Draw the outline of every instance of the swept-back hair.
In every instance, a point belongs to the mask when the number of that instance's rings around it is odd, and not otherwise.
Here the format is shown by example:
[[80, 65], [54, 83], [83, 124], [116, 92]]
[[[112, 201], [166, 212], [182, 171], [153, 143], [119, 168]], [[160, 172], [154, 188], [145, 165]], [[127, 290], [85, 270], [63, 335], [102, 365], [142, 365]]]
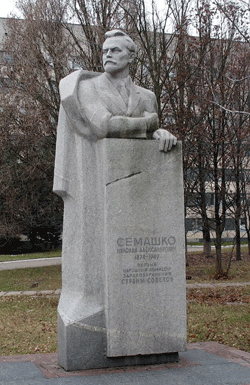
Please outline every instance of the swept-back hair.
[[121, 30], [115, 29], [117, 30], [112, 30], [105, 33], [105, 39], [111, 38], [114, 37], [122, 37], [125, 39], [127, 48], [129, 49], [129, 51], [136, 53], [137, 49], [136, 45], [133, 41], [126, 33]]

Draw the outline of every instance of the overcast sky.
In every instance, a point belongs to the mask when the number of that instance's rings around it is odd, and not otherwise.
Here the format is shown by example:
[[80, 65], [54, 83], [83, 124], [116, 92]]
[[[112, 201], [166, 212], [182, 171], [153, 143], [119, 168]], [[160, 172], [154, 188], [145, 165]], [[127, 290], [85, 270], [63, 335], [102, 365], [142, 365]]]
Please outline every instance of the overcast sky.
[[[15, 13], [15, 6], [16, 0], [0, 0], [1, 3], [0, 8], [0, 17], [6, 17], [10, 16], [10, 12]], [[158, 7], [162, 2], [162, 0], [157, 0]]]
[[15, 7], [15, 0], [3, 0], [1, 1], [0, 12], [0, 17], [7, 17], [11, 14], [10, 13], [14, 11]]

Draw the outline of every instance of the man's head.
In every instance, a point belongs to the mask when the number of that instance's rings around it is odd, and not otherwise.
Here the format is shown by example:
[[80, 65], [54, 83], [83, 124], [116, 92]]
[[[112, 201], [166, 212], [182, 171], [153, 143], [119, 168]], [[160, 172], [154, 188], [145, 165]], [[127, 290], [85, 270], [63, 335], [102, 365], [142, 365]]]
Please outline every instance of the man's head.
[[106, 39], [103, 45], [103, 64], [105, 72], [109, 73], [113, 76], [123, 77], [127, 76], [129, 64], [133, 62], [136, 52], [136, 45], [128, 35], [122, 31], [118, 30], [114, 30], [106, 33], [105, 35]]

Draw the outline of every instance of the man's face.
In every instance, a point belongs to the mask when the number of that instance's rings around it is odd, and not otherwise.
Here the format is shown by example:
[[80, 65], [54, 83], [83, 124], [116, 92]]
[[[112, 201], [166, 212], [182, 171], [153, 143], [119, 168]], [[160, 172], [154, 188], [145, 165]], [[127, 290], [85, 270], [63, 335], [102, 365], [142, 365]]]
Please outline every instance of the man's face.
[[106, 73], [115, 74], [123, 71], [133, 60], [133, 56], [126, 46], [125, 38], [120, 37], [113, 37], [106, 40], [103, 45], [103, 66]]

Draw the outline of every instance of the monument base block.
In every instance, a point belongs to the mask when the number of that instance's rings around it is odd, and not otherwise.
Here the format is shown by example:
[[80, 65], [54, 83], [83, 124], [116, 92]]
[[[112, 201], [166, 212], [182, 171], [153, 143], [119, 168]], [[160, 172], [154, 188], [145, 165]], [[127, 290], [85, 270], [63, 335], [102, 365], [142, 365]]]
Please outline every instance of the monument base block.
[[107, 344], [106, 333], [97, 326], [92, 325], [92, 330], [90, 330], [90, 325], [86, 326], [86, 320], [81, 324], [81, 323], [65, 326], [60, 316], [58, 316], [59, 343], [58, 362], [66, 371], [85, 370], [104, 368], [110, 368], [131, 366], [144, 365], [150, 365], [170, 363], [175, 363], [179, 361], [179, 357], [178, 353], [153, 354], [119, 357], [107, 358]]
[[[63, 242], [63, 278], [62, 293], [58, 309], [58, 336], [59, 364], [67, 371], [73, 370], [159, 364], [178, 361], [178, 352], [186, 350], [186, 304], [184, 206], [181, 142], [169, 153], [160, 152], [156, 141], [124, 139], [104, 139], [91, 147], [92, 162], [82, 156], [82, 169], [85, 173], [81, 179], [87, 182], [82, 185], [84, 200], [78, 197], [65, 199], [65, 217], [70, 219], [70, 224], [64, 226]], [[91, 183], [87, 181], [90, 173]]]

